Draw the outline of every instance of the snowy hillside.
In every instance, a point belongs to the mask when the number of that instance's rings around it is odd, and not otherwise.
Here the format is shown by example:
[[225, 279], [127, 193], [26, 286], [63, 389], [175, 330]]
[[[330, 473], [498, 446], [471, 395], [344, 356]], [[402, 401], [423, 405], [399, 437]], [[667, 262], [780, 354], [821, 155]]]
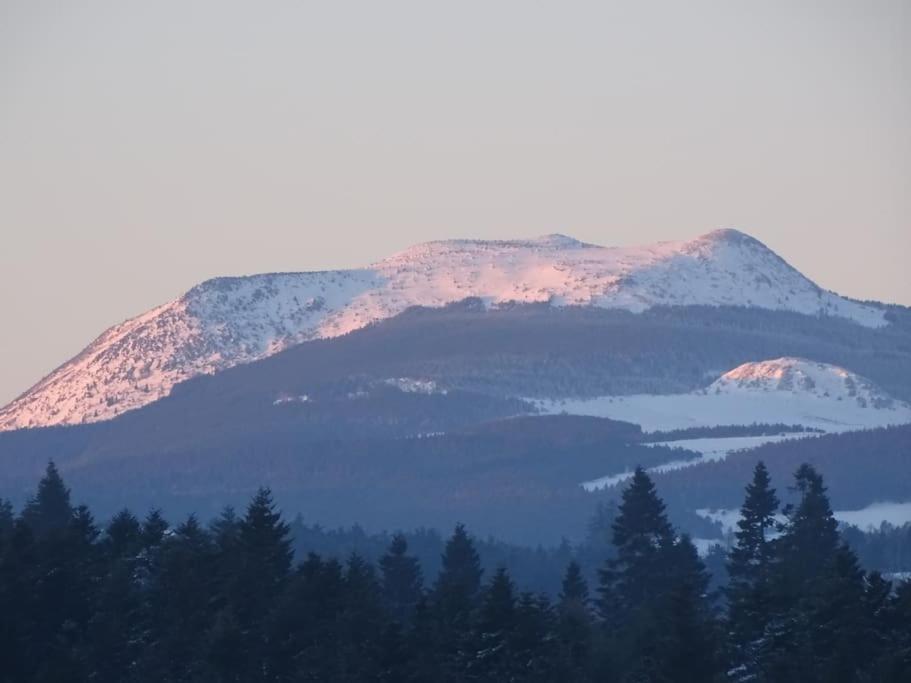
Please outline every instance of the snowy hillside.
[[886, 325], [882, 309], [844, 299], [817, 287], [754, 238], [733, 230], [719, 230], [687, 242], [668, 242], [642, 247], [608, 248], [585, 244], [559, 234], [526, 241], [446, 241], [421, 244], [364, 269], [219, 278], [200, 284], [180, 298], [108, 330], [81, 353], [0, 411], [0, 430], [104, 420], [167, 395], [176, 383], [191, 377], [259, 359], [304, 340], [338, 336], [396, 314], [413, 305], [437, 306], [475, 296], [491, 306], [509, 302], [545, 302], [555, 305], [588, 305], [641, 311], [656, 305], [738, 305], [843, 317], [869, 327]]
[[842, 431], [898, 424], [911, 423], [911, 405], [895, 400], [867, 380], [840, 367], [796, 358], [778, 359], [744, 364], [724, 374], [705, 389], [687, 394], [671, 395], [640, 395], [574, 400], [542, 401], [537, 404], [546, 412], [601, 416], [638, 423], [646, 430], [665, 430], [704, 426], [753, 424], [795, 424], [825, 431]]

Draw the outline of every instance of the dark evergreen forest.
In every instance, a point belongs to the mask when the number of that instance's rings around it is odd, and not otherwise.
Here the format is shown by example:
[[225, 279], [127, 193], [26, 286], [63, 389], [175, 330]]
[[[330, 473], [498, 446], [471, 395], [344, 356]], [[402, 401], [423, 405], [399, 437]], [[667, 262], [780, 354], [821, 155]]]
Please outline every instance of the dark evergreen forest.
[[[297, 523], [296, 553], [291, 524], [282, 518], [267, 488], [259, 491], [240, 515], [228, 509], [207, 526], [191, 516], [173, 527], [154, 509], [141, 520], [125, 509], [100, 528], [86, 506], [77, 506], [52, 462], [33, 496], [17, 515], [9, 503], [0, 503], [0, 681], [7, 683], [78, 681], [657, 681], [862, 682], [911, 680], [911, 582], [895, 583], [865, 569], [839, 533], [821, 474], [804, 464], [794, 474], [795, 503], [782, 507], [764, 463], [758, 462], [747, 487], [735, 543], [727, 556], [712, 555], [705, 561], [717, 563], [714, 579], [689, 537], [672, 527], [652, 479], [639, 468], [613, 509], [600, 508], [589, 535], [609, 535], [610, 546], [599, 559], [591, 546], [539, 553], [551, 563], [562, 558], [560, 585], [554, 594], [527, 585], [526, 574], [509, 569], [509, 554], [492, 541], [475, 540], [461, 524], [443, 544], [438, 563], [423, 567], [410, 545], [421, 535], [393, 535], [375, 562], [355, 552], [342, 559], [307, 549], [308, 542], [328, 535]], [[534, 564], [533, 555], [518, 564]]]

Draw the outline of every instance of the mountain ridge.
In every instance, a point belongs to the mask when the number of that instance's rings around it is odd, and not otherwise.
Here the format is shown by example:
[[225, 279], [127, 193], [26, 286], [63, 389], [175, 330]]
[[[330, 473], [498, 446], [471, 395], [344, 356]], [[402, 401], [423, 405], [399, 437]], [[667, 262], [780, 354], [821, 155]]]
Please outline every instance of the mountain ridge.
[[440, 306], [476, 296], [488, 307], [512, 303], [540, 303], [556, 306], [580, 305], [641, 311], [660, 305], [737, 305], [845, 318], [868, 327], [885, 326], [884, 308], [848, 300], [818, 287], [753, 237], [732, 229], [721, 229], [689, 241], [663, 242], [641, 247], [599, 247], [557, 233], [530, 240], [453, 240], [421, 243], [364, 268], [215, 278], [200, 283], [178, 298], [108, 329], [85, 349], [0, 410], [0, 430], [104, 420], [166, 396], [178, 382], [263, 358], [305, 340], [336, 337], [397, 314], [411, 306]]

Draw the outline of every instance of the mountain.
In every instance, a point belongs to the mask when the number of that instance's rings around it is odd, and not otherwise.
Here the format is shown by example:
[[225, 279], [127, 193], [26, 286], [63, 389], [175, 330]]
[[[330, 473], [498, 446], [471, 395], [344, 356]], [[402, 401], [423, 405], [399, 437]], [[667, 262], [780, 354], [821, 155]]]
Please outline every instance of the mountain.
[[553, 307], [584, 306], [640, 312], [667, 306], [736, 306], [842, 319], [873, 330], [887, 325], [885, 307], [845, 299], [818, 287], [757, 240], [736, 230], [718, 230], [687, 242], [665, 242], [643, 247], [608, 248], [583, 243], [560, 234], [519, 241], [452, 240], [419, 245], [365, 268], [343, 271], [273, 274], [214, 279], [198, 285], [179, 298], [108, 330], [81, 352], [0, 411], [0, 430], [94, 422], [108, 419], [166, 396], [182, 381], [261, 359], [306, 340], [337, 337], [398, 314], [412, 306], [441, 306], [474, 297], [489, 308], [536, 303]]
[[911, 404], [896, 399], [869, 380], [839, 366], [800, 358], [783, 357], [772, 360], [744, 363], [722, 375], [706, 387], [683, 394], [648, 394], [537, 401], [542, 412], [602, 417], [633, 422], [648, 430], [674, 430], [725, 425], [743, 425], [755, 423], [795, 425], [826, 432], [868, 428], [911, 423]]
[[[416, 519], [441, 529], [463, 520], [479, 531], [526, 542], [554, 542], [580, 531], [600, 496], [616, 496], [616, 488], [589, 493], [579, 484], [641, 466], [658, 467], [705, 453], [691, 438], [768, 433], [766, 429], [727, 429], [683, 435], [642, 435], [638, 426], [590, 418], [537, 415], [532, 401], [613, 394], [615, 400], [647, 395], [652, 399], [686, 396], [726, 404], [707, 389], [726, 372], [758, 358], [814, 358], [857, 374], [899, 402], [911, 399], [911, 328], [890, 310], [890, 325], [872, 328], [840, 318], [732, 306], [657, 306], [640, 313], [599, 307], [534, 304], [488, 307], [471, 300], [441, 307], [415, 308], [338, 338], [309, 340], [263, 359], [185, 381], [160, 400], [105, 421], [71, 426], [13, 430], [0, 433], [0, 497], [21, 506], [52, 457], [79, 499], [105, 518], [125, 506], [138, 510], [160, 505], [173, 520], [191, 511], [208, 520], [225, 504], [243, 506], [259, 485], [272, 486], [285, 511], [325, 525], [363, 523], [375, 530], [411, 527]], [[855, 508], [877, 500], [877, 491], [900, 492], [908, 455], [906, 430], [880, 436], [875, 467], [868, 467], [865, 500], [851, 500]], [[741, 495], [745, 480], [739, 476], [713, 478], [716, 493], [680, 499], [677, 509], [695, 525], [706, 524], [691, 512]], [[789, 441], [807, 450], [824, 437]], [[762, 417], [742, 410], [735, 419], [750, 423]], [[711, 465], [696, 462], [687, 471], [698, 472]], [[827, 458], [830, 468], [848, 461]], [[664, 487], [661, 495], [678, 495]]]
[[708, 387], [707, 392], [718, 395], [739, 396], [758, 396], [781, 395], [845, 403], [859, 408], [890, 409], [896, 405], [893, 399], [867, 380], [841, 367], [800, 358], [784, 357], [772, 360], [745, 363], [726, 373]]

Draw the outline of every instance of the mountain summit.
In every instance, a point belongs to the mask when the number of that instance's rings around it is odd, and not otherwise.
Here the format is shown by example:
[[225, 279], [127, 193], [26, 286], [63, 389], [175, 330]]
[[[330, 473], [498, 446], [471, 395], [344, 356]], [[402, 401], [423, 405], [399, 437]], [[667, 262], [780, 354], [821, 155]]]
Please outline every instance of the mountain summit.
[[0, 430], [99, 421], [144, 405], [168, 394], [177, 382], [266, 357], [301, 341], [338, 336], [400, 313], [411, 305], [439, 306], [476, 296], [489, 307], [513, 302], [622, 308], [638, 313], [654, 306], [715, 305], [742, 306], [846, 318], [869, 328], [886, 325], [882, 308], [845, 299], [818, 287], [757, 240], [737, 230], [716, 230], [693, 240], [634, 247], [600, 247], [557, 233], [530, 240], [456, 240], [422, 243], [362, 269], [217, 278], [198, 285], [179, 298], [107, 330], [88, 347], [0, 411]]

